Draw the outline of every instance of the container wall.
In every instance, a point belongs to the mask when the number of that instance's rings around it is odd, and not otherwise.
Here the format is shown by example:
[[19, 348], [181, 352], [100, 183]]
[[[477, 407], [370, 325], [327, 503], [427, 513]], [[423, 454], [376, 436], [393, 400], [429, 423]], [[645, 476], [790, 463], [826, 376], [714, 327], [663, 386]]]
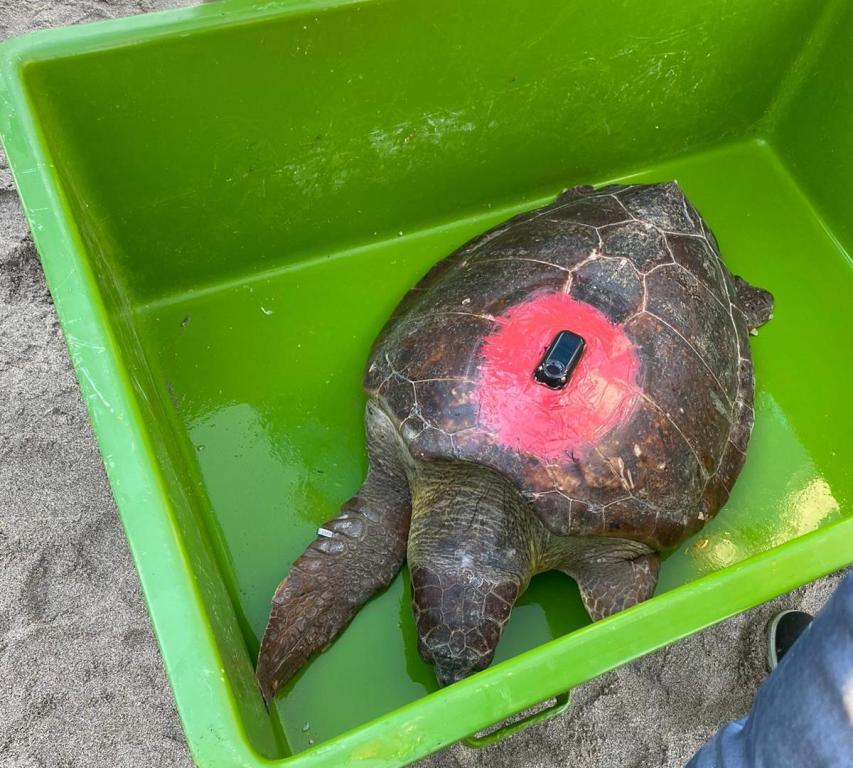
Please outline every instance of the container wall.
[[326, 10], [46, 62], [31, 68], [28, 77], [35, 104], [93, 217], [110, 228], [117, 247], [113, 257], [135, 300], [146, 300], [257, 271], [429, 224], [494, 204], [523, 199], [746, 134], [765, 111], [823, 3], [814, 0], [660, 1], [651, 12], [646, 4], [606, 0], [591, 14], [588, 2], [549, 0], [533, 3], [440, 0], [427, 4], [413, 0]]
[[772, 140], [777, 150], [798, 182], [814, 203], [822, 217], [849, 254], [853, 253], [853, 216], [849, 205], [853, 194], [853, 132], [850, 127], [853, 116], [853, 4], [836, 2], [837, 10], [827, 20], [823, 34], [813, 41], [814, 54], [805, 63], [804, 70], [795, 83], [792, 95], [786, 100], [773, 131]]
[[[219, 653], [220, 674], [226, 677], [233, 692], [233, 703], [253, 743], [261, 753], [278, 756], [288, 753], [265, 710], [254, 677], [252, 661], [256, 652], [253, 636], [249, 643], [238, 601], [235, 597], [231, 567], [221, 545], [218, 528], [207, 513], [211, 505], [199, 475], [194, 451], [176, 417], [177, 404], [169, 381], [160, 368], [157, 357], [141, 333], [130, 301], [125, 275], [117, 271], [111, 257], [117, 250], [108, 227], [95, 218], [76, 184], [65, 186], [66, 197], [86, 249], [90, 268], [96, 278], [98, 294], [109, 316], [110, 331], [120, 352], [124, 375], [147, 427], [147, 436], [169, 504], [172, 523], [179, 533], [184, 553], [190, 565], [194, 585], [210, 619], [208, 627]], [[58, 170], [65, 178], [73, 178], [60, 152], [55, 161]], [[121, 454], [106, 454], [105, 459], [111, 468], [122, 460]], [[146, 589], [148, 599], [151, 603], [162, 598]], [[70, 354], [75, 357], [76, 345], [69, 343]], [[187, 661], [166, 659], [177, 666]], [[146, 554], [134, 552], [137, 558]]]

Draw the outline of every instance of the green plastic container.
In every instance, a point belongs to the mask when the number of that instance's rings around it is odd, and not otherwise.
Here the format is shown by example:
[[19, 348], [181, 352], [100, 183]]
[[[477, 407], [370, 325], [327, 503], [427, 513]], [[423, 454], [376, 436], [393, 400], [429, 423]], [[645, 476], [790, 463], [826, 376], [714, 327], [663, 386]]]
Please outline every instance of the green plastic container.
[[[850, 377], [853, 214], [853, 10], [848, 2], [784, 0], [618, 2], [467, 0], [354, 3], [229, 2], [26, 36], [0, 46], [0, 130], [27, 212], [141, 578], [190, 747], [201, 767], [403, 765], [674, 640], [853, 561]], [[404, 291], [432, 264], [471, 236], [520, 210], [541, 204], [563, 187], [630, 178], [641, 182], [677, 178], [714, 229], [729, 267], [776, 294], [776, 317], [755, 340], [757, 419], [748, 462], [728, 505], [709, 526], [666, 558], [655, 599], [590, 626], [571, 580], [557, 573], [539, 576], [517, 606], [492, 668], [441, 692], [417, 655], [405, 573], [365, 608], [337, 642], [293, 680], [268, 714], [253, 680], [253, 663], [274, 587], [317, 529], [357, 487], [365, 470], [360, 380], [370, 343]], [[337, 367], [325, 366], [329, 344], [337, 350]]]

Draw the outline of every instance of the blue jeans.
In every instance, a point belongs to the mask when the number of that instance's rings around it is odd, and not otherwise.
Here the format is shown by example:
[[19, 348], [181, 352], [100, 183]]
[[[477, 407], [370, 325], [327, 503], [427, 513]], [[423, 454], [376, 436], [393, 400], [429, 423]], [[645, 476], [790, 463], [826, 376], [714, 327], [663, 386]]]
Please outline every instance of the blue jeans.
[[748, 716], [723, 726], [690, 761], [687, 768], [853, 768], [853, 575], [848, 575], [813, 622], [800, 637], [758, 691]]

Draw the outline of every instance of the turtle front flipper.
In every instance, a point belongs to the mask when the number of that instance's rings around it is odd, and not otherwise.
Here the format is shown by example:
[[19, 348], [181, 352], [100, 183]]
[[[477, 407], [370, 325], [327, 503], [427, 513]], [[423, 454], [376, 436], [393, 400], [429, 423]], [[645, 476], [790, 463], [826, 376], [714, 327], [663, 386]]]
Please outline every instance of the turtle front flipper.
[[603, 550], [598, 547], [593, 548], [585, 554], [582, 560], [573, 562], [562, 570], [572, 577], [578, 584], [584, 605], [591, 619], [596, 621], [628, 608], [651, 597], [655, 591], [660, 564], [660, 557], [656, 552], [642, 551], [643, 545], [637, 543], [613, 539]]
[[340, 515], [320, 528], [317, 538], [295, 562], [273, 596], [271, 613], [262, 641], [255, 674], [265, 699], [268, 703], [280, 687], [296, 674], [315, 653], [325, 650], [349, 623], [361, 607], [377, 592], [386, 587], [398, 572], [405, 558], [411, 507], [408, 483], [396, 455], [396, 447], [387, 418], [369, 404], [366, 419], [370, 465], [367, 477], [358, 494], [343, 505]]

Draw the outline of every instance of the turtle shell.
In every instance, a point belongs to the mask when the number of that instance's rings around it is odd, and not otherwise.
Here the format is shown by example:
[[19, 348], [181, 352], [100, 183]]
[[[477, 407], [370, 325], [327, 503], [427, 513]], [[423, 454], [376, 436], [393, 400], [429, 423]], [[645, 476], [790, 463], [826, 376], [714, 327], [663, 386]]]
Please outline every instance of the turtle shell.
[[[484, 464], [511, 478], [548, 529], [559, 535], [608, 535], [641, 540], [658, 549], [674, 546], [719, 511], [742, 467], [753, 420], [753, 376], [745, 317], [737, 307], [734, 280], [721, 260], [714, 237], [675, 181], [666, 184], [577, 188], [562, 194], [554, 203], [513, 218], [483, 234], [441, 261], [406, 295], [376, 341], [364, 384], [395, 422], [412, 455], [423, 460], [456, 460]], [[563, 389], [550, 389], [532, 375], [553, 338], [568, 329], [586, 340], [579, 363]]]

